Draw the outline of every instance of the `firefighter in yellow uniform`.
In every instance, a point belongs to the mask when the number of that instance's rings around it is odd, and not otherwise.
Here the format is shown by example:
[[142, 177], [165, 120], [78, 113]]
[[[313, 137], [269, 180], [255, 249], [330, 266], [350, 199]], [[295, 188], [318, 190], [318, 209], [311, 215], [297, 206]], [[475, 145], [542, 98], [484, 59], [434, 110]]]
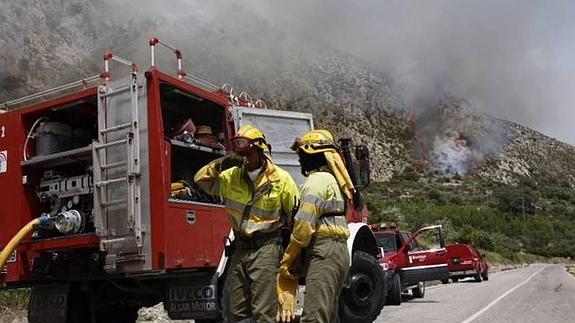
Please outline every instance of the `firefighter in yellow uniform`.
[[293, 214], [299, 202], [299, 193], [296, 185], [289, 173], [276, 166], [265, 153], [269, 148], [264, 135], [260, 130], [250, 125], [246, 125], [238, 130], [237, 136], [231, 139], [231, 147], [235, 153], [213, 161], [199, 170], [196, 174], [194, 180], [208, 194], [221, 196], [224, 200], [229, 219], [234, 232], [233, 251], [230, 259], [231, 265], [228, 280], [230, 303], [229, 313], [234, 321], [252, 318], [257, 322], [275, 322], [277, 306], [277, 294], [275, 289], [270, 287], [275, 285], [282, 250], [280, 229]]
[[338, 298], [347, 276], [350, 260], [346, 242], [349, 235], [346, 218], [346, 199], [350, 200], [354, 191], [354, 187], [331, 134], [325, 130], [314, 130], [305, 135], [293, 145], [299, 156], [303, 175], [308, 177], [301, 189], [301, 204], [294, 218], [295, 223], [289, 244], [282, 258], [276, 286], [278, 291], [278, 321], [289, 322], [294, 319], [295, 292], [299, 276], [295, 273], [296, 261], [301, 255], [305, 274], [305, 282], [306, 290], [302, 316], [299, 322], [338, 322]]

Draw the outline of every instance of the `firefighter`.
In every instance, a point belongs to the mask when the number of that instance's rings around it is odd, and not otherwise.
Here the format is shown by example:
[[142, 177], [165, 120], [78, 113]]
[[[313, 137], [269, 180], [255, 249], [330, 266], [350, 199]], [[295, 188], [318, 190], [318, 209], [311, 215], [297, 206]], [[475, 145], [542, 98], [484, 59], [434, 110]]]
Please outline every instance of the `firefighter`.
[[315, 130], [306, 134], [293, 145], [299, 156], [302, 174], [307, 178], [301, 189], [301, 204], [294, 218], [294, 225], [289, 244], [282, 258], [276, 284], [278, 292], [278, 309], [277, 320], [281, 322], [289, 322], [294, 319], [295, 292], [298, 280], [297, 269], [299, 262], [304, 269], [306, 290], [304, 306], [300, 322], [337, 322], [338, 297], [346, 279], [350, 261], [346, 241], [349, 236], [346, 218], [346, 200], [350, 200], [354, 191], [354, 187], [331, 134], [325, 130]]
[[233, 320], [240, 321], [252, 317], [257, 322], [275, 322], [277, 306], [277, 294], [275, 289], [269, 287], [275, 285], [282, 249], [280, 230], [297, 209], [299, 201], [299, 193], [296, 185], [290, 174], [274, 164], [265, 152], [270, 150], [263, 133], [258, 129], [250, 125], [245, 125], [238, 130], [237, 135], [231, 141], [232, 154], [215, 160], [202, 168], [195, 174], [195, 182], [208, 194], [222, 196], [235, 237], [232, 246], [231, 263], [228, 279], [230, 302], [229, 314]]

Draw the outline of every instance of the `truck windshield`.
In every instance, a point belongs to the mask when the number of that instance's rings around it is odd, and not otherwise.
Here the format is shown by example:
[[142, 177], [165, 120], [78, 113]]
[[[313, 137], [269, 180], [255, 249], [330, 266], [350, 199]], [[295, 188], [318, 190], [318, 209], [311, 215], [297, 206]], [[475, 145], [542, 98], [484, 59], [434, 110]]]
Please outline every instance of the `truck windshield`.
[[395, 235], [383, 234], [379, 235], [377, 235], [377, 239], [378, 247], [383, 248], [385, 252], [393, 251], [397, 251], [397, 246], [396, 242]]

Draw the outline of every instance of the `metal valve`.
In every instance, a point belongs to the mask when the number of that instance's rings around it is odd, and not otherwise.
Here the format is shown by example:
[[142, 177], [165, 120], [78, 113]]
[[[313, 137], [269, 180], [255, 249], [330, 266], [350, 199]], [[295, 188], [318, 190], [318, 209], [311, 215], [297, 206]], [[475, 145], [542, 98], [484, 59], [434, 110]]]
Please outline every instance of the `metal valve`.
[[56, 229], [60, 232], [66, 234], [74, 234], [79, 233], [82, 228], [83, 220], [82, 215], [79, 211], [75, 210], [69, 210], [60, 213], [56, 216], [54, 221]]

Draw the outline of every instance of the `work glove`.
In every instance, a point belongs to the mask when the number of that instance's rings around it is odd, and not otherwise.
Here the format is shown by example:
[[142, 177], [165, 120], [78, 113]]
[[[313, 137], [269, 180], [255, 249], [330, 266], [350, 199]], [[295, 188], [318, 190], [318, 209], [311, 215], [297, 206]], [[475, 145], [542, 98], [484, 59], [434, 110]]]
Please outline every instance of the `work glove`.
[[280, 267], [280, 271], [277, 276], [276, 286], [278, 298], [278, 305], [276, 319], [279, 322], [290, 322], [295, 319], [296, 292], [298, 284], [298, 279], [297, 275], [290, 273], [286, 267]]
[[281, 260], [277, 280], [278, 307], [276, 320], [280, 322], [290, 322], [295, 319], [295, 303], [296, 291], [298, 284], [298, 276], [290, 271], [297, 259], [301, 253], [301, 247], [295, 243], [291, 242], [288, 246], [285, 251]]
[[231, 153], [220, 159], [220, 171], [222, 171], [235, 166], [240, 167], [244, 164], [245, 158], [235, 153]]

